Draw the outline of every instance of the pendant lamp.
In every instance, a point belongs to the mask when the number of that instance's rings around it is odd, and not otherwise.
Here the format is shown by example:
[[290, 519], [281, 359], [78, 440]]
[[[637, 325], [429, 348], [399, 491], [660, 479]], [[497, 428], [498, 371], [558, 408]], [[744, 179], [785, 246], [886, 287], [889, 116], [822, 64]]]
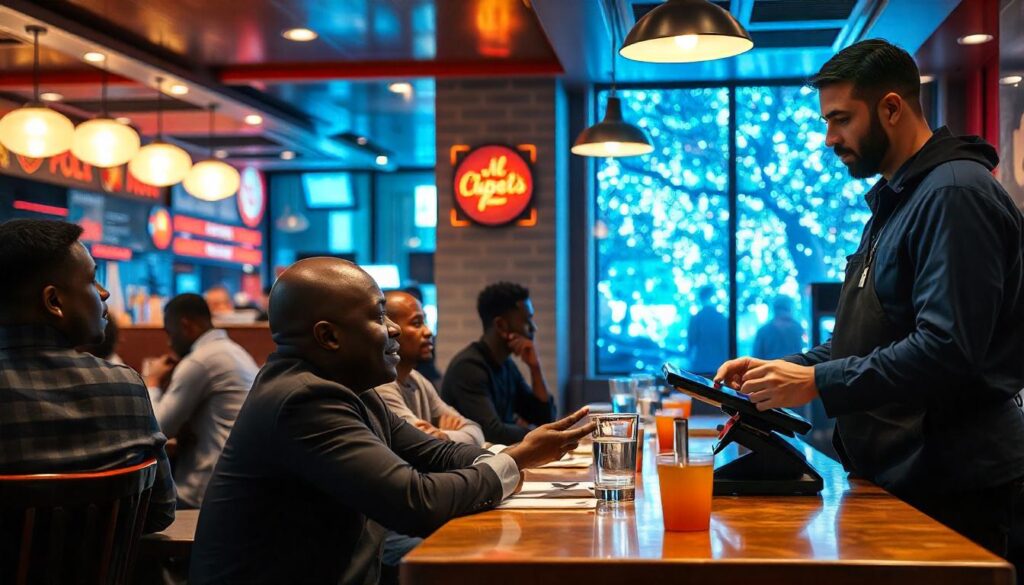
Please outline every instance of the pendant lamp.
[[66, 116], [46, 106], [40, 101], [39, 80], [39, 35], [45, 33], [46, 29], [40, 26], [30, 25], [25, 30], [34, 36], [34, 54], [33, 71], [34, 89], [33, 100], [22, 107], [12, 111], [0, 118], [0, 143], [10, 151], [20, 155], [35, 158], [45, 158], [65, 152], [71, 147], [74, 130], [74, 125]]
[[156, 139], [151, 143], [141, 148], [134, 158], [129, 162], [128, 169], [133, 176], [144, 183], [155, 186], [164, 187], [179, 183], [188, 173], [192, 165], [191, 157], [181, 148], [162, 140], [162, 78], [157, 78], [157, 119], [158, 129]]
[[682, 63], [714, 60], [734, 56], [752, 49], [753, 43], [748, 32], [736, 20], [729, 11], [706, 0], [669, 0], [650, 11], [637, 21], [626, 37], [620, 53], [623, 57], [637, 61], [661, 63]]
[[574, 154], [593, 157], [622, 157], [642, 155], [653, 151], [653, 147], [644, 132], [639, 128], [625, 121], [622, 116], [621, 101], [615, 94], [616, 59], [614, 35], [611, 40], [612, 54], [612, 90], [607, 100], [604, 118], [598, 123], [583, 130], [577, 138], [571, 150]]
[[299, 233], [305, 231], [309, 226], [309, 221], [300, 211], [292, 212], [290, 204], [285, 204], [282, 215], [275, 221], [275, 227], [280, 231], [286, 233]]
[[104, 67], [103, 72], [100, 116], [82, 123], [75, 130], [71, 150], [72, 154], [80, 160], [96, 167], [107, 168], [123, 165], [133, 158], [140, 150], [140, 136], [131, 126], [117, 122], [109, 117], [107, 109], [107, 71]]
[[215, 103], [209, 106], [209, 158], [194, 165], [185, 178], [183, 184], [186, 191], [193, 196], [204, 201], [217, 201], [236, 195], [240, 185], [240, 174], [236, 169], [214, 157], [213, 149], [214, 141]]

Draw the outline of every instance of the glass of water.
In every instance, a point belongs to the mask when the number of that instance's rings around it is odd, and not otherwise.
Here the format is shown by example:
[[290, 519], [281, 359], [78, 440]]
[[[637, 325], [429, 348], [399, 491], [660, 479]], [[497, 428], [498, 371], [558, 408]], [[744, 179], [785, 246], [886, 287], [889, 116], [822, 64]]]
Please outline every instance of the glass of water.
[[593, 447], [595, 466], [595, 492], [598, 499], [606, 501], [632, 501], [635, 497], [636, 464], [639, 415], [622, 413], [592, 415], [592, 419], [597, 423], [593, 436]]
[[649, 374], [634, 374], [630, 376], [636, 383], [637, 411], [644, 422], [649, 422], [654, 420], [654, 414], [661, 406], [661, 399], [657, 385], [657, 379], [653, 376]]
[[637, 413], [637, 386], [636, 382], [633, 378], [625, 377], [620, 378], [611, 378], [609, 381], [609, 388], [613, 413]]

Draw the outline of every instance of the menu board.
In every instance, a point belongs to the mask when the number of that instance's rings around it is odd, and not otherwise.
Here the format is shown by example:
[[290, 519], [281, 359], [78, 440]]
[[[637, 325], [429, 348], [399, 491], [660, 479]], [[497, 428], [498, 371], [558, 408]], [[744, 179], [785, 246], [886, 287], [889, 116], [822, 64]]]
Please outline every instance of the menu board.
[[158, 249], [154, 244], [154, 238], [159, 234], [151, 228], [152, 218], [159, 216], [163, 208], [148, 202], [113, 197], [98, 193], [71, 189], [68, 193], [68, 220], [81, 226], [84, 231], [81, 240], [91, 243], [100, 243], [129, 249], [135, 252], [153, 251]]

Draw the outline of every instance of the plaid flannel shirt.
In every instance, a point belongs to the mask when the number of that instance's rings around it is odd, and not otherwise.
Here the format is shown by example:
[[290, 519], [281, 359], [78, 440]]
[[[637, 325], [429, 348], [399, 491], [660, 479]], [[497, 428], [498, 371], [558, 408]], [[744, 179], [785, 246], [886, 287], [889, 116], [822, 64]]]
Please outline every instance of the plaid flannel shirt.
[[151, 458], [157, 458], [158, 468], [144, 528], [145, 533], [161, 530], [173, 522], [176, 494], [165, 447], [166, 437], [160, 432], [145, 385], [138, 374], [127, 366], [114, 364], [75, 350], [59, 332], [48, 326], [29, 325], [25, 326], [0, 326], [0, 474], [62, 473], [109, 470], [134, 465]]

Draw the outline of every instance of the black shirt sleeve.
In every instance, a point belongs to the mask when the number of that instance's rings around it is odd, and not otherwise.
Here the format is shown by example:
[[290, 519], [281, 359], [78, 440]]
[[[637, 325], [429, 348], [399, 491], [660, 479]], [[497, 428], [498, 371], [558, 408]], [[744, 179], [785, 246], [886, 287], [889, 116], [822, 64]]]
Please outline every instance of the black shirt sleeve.
[[512, 424], [503, 422], [497, 411], [489, 393], [491, 378], [485, 365], [474, 360], [462, 359], [452, 363], [444, 377], [442, 385], [442, 398], [462, 414], [480, 425], [487, 441], [509, 445], [519, 442], [528, 433], [528, 429]]
[[[283, 404], [278, 414], [275, 432], [281, 459], [293, 474], [391, 530], [414, 536], [426, 536], [452, 518], [488, 508], [501, 501], [502, 487], [496, 473], [486, 465], [475, 465], [440, 473], [422, 473], [385, 444], [370, 428], [355, 405], [336, 398], [337, 390], [328, 389], [325, 393], [308, 387], [297, 392]], [[415, 458], [433, 458], [433, 467], [448, 463], [464, 463], [469, 452], [454, 449], [444, 455], [433, 448], [429, 454], [414, 445], [421, 439], [411, 433], [401, 432], [395, 447], [402, 450], [419, 451]]]
[[516, 387], [515, 398], [515, 410], [519, 417], [534, 425], [544, 424], [554, 421], [556, 412], [555, 403], [551, 394], [546, 402], [536, 398], [530, 385], [526, 382], [518, 368], [510, 363], [509, 368]]

